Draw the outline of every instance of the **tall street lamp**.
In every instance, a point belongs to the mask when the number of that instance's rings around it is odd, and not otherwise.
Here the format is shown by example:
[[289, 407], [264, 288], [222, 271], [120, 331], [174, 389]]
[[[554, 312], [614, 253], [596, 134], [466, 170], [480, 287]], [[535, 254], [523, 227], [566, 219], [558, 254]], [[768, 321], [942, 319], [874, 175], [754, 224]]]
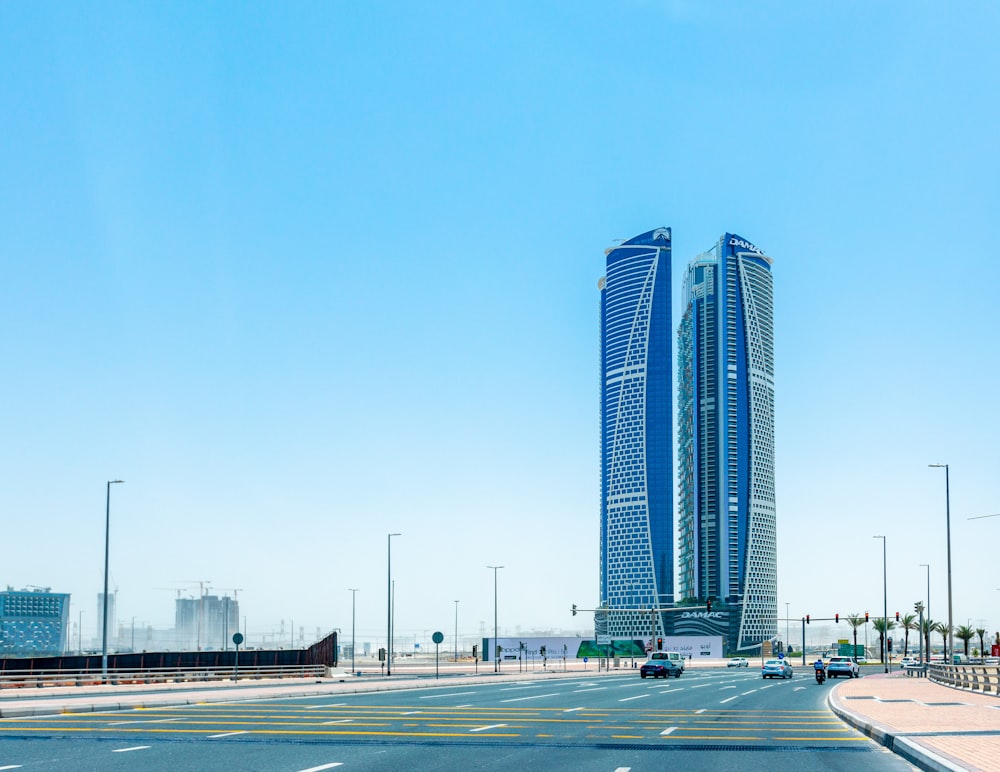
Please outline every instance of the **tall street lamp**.
[[887, 644], [888, 634], [887, 599], [887, 582], [886, 559], [886, 537], [883, 535], [876, 535], [872, 538], [881, 539], [883, 542], [883, 575], [884, 597], [883, 632], [882, 633], [882, 651], [885, 668], [885, 673], [889, 672]]
[[950, 491], [949, 464], [928, 464], [932, 468], [944, 468], [946, 477], [946, 516], [947, 538], [947, 575], [948, 597], [948, 643], [944, 661], [949, 664], [952, 662], [954, 649], [953, 644], [952, 580], [951, 553], [950, 518]]
[[352, 595], [352, 636], [351, 640], [352, 642], [351, 646], [352, 656], [352, 673], [356, 673], [355, 664], [355, 624], [356, 592], [359, 590], [355, 588], [348, 588]]
[[391, 541], [392, 537], [402, 535], [399, 533], [388, 533], [388, 549], [387, 561], [388, 569], [387, 596], [387, 640], [386, 665], [386, 676], [391, 675], [393, 619], [393, 600], [392, 595], [393, 585], [391, 567]]
[[109, 540], [110, 518], [110, 485], [124, 483], [122, 480], [107, 481], [106, 508], [106, 522], [104, 572], [103, 610], [102, 621], [102, 682], [107, 683], [107, 640], [108, 618], [108, 587], [109, 565]]
[[492, 653], [495, 665], [495, 672], [499, 672], [499, 651], [498, 636], [497, 593], [497, 571], [505, 566], [493, 566], [491, 565], [486, 567], [494, 570], [494, 642], [493, 640], [494, 649]]
[[455, 645], [455, 662], [459, 661], [458, 660], [458, 608], [459, 600], [454, 600], [455, 606], [455, 639], [454, 637]]
[[790, 636], [790, 628], [789, 613], [790, 603], [786, 601], [786, 647], [788, 651], [791, 651]]

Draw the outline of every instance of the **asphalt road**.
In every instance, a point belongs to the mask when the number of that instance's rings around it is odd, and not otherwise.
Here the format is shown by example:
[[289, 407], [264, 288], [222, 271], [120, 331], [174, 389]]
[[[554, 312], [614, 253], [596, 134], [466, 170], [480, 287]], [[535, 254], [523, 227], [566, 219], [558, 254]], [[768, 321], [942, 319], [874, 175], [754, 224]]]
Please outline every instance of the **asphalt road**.
[[843, 724], [826, 708], [826, 695], [833, 682], [818, 686], [806, 669], [789, 680], [763, 680], [756, 668], [689, 670], [679, 679], [640, 679], [637, 672], [571, 676], [554, 680], [463, 685], [453, 680], [441, 686], [383, 692], [205, 704], [136, 710], [0, 720], [0, 769], [49, 770], [209, 770], [222, 769], [309, 772], [338, 768], [348, 770], [467, 770], [576, 769], [615, 772], [661, 769], [668, 766], [686, 770], [800, 770], [913, 769], [910, 765]]

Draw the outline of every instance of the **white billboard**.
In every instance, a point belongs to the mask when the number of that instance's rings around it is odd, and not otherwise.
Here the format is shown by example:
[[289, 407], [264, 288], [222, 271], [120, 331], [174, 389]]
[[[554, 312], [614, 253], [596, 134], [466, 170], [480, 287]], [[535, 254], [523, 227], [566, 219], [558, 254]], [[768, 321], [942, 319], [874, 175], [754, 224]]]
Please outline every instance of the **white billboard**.
[[723, 658], [723, 636], [668, 636], [663, 638], [663, 650], [679, 652], [686, 658], [694, 659], [703, 658]]

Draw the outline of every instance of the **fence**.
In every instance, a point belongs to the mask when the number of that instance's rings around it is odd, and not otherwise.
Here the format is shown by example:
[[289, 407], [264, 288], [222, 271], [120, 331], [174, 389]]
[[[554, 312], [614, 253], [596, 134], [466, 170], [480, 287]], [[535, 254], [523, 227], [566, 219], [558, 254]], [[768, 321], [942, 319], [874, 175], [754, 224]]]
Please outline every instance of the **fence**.
[[[200, 682], [249, 679], [323, 677], [327, 672], [327, 667], [322, 665], [260, 666], [241, 666], [237, 671], [231, 666], [217, 667], [163, 668], [129, 668], [108, 670], [106, 683], [115, 685], [134, 684]], [[60, 686], [82, 686], [103, 684], [105, 680], [100, 669], [78, 670], [29, 670], [0, 672], [0, 689], [9, 688]]]
[[1000, 667], [981, 665], [953, 665], [931, 664], [928, 669], [928, 678], [933, 681], [947, 686], [1000, 696]]

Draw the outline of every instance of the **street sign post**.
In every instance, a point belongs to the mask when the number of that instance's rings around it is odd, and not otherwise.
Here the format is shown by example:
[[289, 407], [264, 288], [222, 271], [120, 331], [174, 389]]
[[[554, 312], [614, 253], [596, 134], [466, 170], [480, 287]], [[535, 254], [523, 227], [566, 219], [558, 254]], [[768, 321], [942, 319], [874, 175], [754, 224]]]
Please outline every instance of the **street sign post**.
[[444, 638], [443, 634], [439, 631], [435, 631], [432, 636], [432, 640], [435, 644], [436, 648], [435, 667], [435, 675], [436, 679], [439, 678], [439, 645], [443, 642]]
[[234, 682], [238, 681], [239, 648], [240, 644], [244, 642], [244, 636], [239, 632], [235, 632], [232, 638], [236, 650], [235, 654], [234, 669], [234, 674], [233, 678]]

